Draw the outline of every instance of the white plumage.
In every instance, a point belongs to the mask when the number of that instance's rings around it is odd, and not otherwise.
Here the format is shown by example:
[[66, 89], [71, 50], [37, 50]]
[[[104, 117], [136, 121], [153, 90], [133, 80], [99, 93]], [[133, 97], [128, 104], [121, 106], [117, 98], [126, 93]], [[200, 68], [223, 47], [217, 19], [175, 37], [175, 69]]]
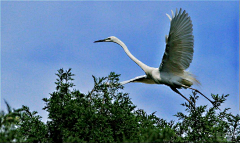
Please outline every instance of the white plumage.
[[119, 39], [113, 36], [111, 36], [105, 39], [96, 41], [94, 42], [113, 42], [119, 44], [123, 48], [126, 53], [134, 62], [140, 66], [145, 73], [145, 75], [139, 76], [129, 80], [121, 82], [122, 85], [132, 82], [139, 82], [149, 84], [164, 84], [170, 87], [174, 91], [179, 94], [191, 103], [190, 101], [177, 90], [177, 88], [189, 88], [198, 92], [206, 98], [212, 103], [214, 103], [200, 92], [190, 86], [196, 83], [200, 84], [198, 80], [189, 72], [185, 71], [190, 65], [192, 61], [193, 57], [194, 38], [192, 33], [193, 29], [192, 21], [186, 12], [180, 9], [180, 11], [176, 10], [175, 16], [172, 10], [172, 18], [167, 14], [171, 22], [169, 35], [165, 36], [166, 46], [165, 51], [159, 68], [155, 68], [147, 66], [132, 55], [125, 44]]

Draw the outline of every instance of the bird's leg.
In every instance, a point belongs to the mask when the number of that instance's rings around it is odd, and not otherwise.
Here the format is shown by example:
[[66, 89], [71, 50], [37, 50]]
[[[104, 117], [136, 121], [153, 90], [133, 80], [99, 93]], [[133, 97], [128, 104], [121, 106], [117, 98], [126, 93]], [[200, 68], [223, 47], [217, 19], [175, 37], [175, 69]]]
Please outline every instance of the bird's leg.
[[187, 100], [191, 105], [194, 109], [195, 107], [190, 100], [183, 95], [175, 88], [170, 86], [170, 87], [173, 91], [177, 93]]
[[198, 90], [184, 85], [181, 86], [187, 88], [188, 88], [193, 90], [199, 93], [207, 99], [212, 103], [214, 107], [216, 107], [220, 110], [215, 104], [212, 100], [211, 100]]

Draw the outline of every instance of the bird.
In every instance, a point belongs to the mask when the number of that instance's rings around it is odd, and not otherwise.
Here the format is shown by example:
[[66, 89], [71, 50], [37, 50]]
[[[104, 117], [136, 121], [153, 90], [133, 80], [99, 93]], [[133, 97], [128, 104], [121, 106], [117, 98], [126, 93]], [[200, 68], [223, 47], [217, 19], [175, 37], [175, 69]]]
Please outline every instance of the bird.
[[162, 59], [160, 66], [156, 68], [148, 66], [139, 60], [131, 54], [127, 47], [121, 40], [114, 36], [111, 36], [105, 39], [101, 40], [94, 41], [94, 43], [103, 42], [113, 42], [121, 46], [130, 59], [134, 61], [145, 73], [145, 74], [131, 79], [126, 81], [120, 82], [121, 85], [124, 85], [128, 83], [137, 82], [148, 84], [163, 84], [170, 87], [173, 91], [180, 95], [185, 99], [191, 104], [193, 103], [181, 93], [177, 90], [182, 88], [186, 89], [188, 88], [194, 91], [199, 93], [207, 99], [214, 105], [214, 102], [212, 101], [198, 90], [191, 87], [194, 84], [200, 84], [200, 83], [193, 74], [186, 70], [190, 65], [193, 59], [194, 47], [193, 25], [191, 19], [188, 15], [184, 9], [183, 13], [181, 7], [179, 11], [176, 9], [175, 15], [171, 9], [172, 17], [166, 14], [170, 21], [170, 29], [169, 34], [165, 36], [166, 47]]

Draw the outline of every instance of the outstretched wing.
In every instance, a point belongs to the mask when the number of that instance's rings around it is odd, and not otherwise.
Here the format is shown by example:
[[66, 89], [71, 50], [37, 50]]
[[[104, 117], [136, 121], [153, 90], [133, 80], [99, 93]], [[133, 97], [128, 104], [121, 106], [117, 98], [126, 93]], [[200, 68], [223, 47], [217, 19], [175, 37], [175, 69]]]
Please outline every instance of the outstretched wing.
[[148, 78], [147, 79], [147, 75], [141, 75], [143, 76], [139, 76], [129, 80], [121, 82], [119, 83], [122, 85], [132, 82], [137, 82], [149, 84], [155, 84], [155, 83], [152, 79]]
[[177, 74], [181, 74], [183, 71], [189, 67], [193, 57], [193, 52], [194, 38], [192, 34], [193, 29], [192, 26], [192, 21], [184, 9], [183, 13], [181, 8], [179, 12], [176, 10], [175, 16], [172, 10], [172, 18], [167, 14], [171, 22], [169, 35], [167, 36], [166, 37], [166, 47], [164, 55], [162, 61], [159, 68], [160, 72], [169, 72]]

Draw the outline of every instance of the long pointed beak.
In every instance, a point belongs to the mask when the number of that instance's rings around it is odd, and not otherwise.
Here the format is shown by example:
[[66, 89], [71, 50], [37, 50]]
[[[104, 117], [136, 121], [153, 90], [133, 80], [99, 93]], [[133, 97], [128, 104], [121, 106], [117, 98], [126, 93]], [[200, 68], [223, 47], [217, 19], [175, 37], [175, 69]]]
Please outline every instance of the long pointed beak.
[[94, 43], [101, 42], [105, 42], [105, 39], [101, 40], [94, 41]]

